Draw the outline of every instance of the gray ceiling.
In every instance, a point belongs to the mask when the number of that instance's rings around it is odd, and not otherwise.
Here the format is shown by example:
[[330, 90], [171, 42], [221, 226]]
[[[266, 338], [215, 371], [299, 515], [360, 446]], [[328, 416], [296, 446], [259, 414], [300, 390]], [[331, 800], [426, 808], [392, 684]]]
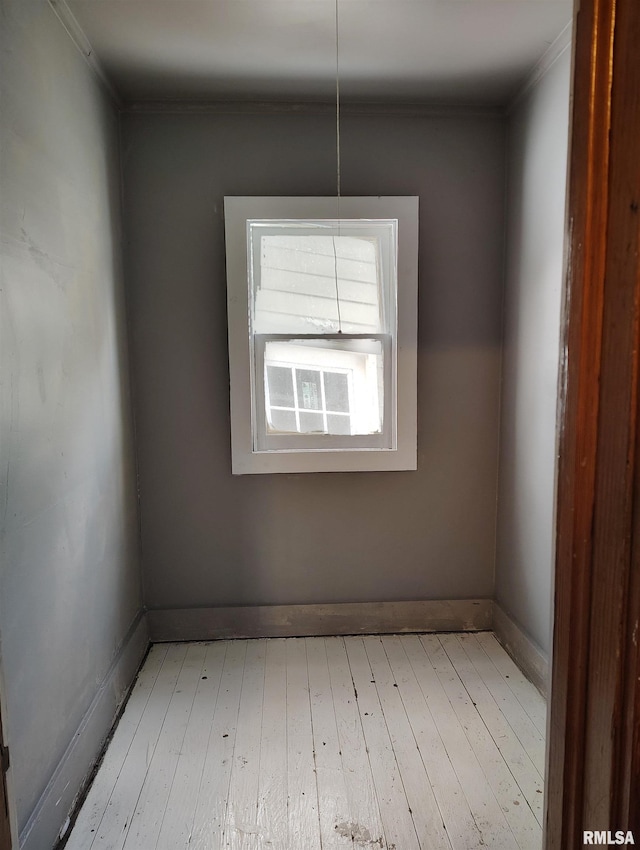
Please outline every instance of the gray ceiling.
[[[66, 0], [113, 84], [126, 100], [209, 99], [331, 100], [335, 95], [336, 69], [336, 0]], [[506, 103], [572, 18], [572, 0], [338, 0], [340, 87], [344, 99], [469, 104], [501, 104]]]

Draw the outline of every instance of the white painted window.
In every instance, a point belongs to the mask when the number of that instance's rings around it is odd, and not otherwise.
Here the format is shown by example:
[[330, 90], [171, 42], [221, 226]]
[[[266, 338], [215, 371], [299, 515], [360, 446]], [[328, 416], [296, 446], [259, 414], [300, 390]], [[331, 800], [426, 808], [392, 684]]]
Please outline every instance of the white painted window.
[[240, 198], [225, 198], [231, 402], [232, 467], [234, 473], [416, 469], [416, 308], [417, 286], [417, 198]]

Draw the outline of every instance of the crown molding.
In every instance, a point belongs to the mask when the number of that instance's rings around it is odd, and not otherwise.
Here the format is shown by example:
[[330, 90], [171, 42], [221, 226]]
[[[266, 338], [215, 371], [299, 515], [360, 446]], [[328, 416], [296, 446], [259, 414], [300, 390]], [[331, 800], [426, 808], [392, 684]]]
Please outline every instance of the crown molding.
[[49, 5], [57, 17], [88, 65], [94, 73], [118, 109], [122, 109], [123, 105], [122, 99], [111, 81], [85, 33], [65, 0], [48, 0]]
[[[65, 0], [48, 0], [48, 3], [81, 54], [119, 110], [131, 114], [310, 114], [321, 115], [334, 114], [336, 109], [335, 103], [330, 101], [309, 102], [256, 100], [168, 99], [125, 101], [114, 86], [80, 24]], [[573, 22], [569, 22], [545, 52], [511, 100], [504, 106], [497, 105], [370, 101], [352, 102], [341, 102], [340, 111], [344, 116], [365, 115], [393, 115], [401, 117], [499, 117], [509, 113], [544, 76], [571, 44]]]
[[519, 89], [507, 105], [505, 113], [509, 115], [527, 94], [549, 71], [557, 61], [572, 44], [573, 21], [570, 21], [551, 44], [528, 75]]
[[[123, 111], [129, 114], [244, 114], [267, 115], [278, 114], [297, 115], [336, 115], [336, 102], [309, 102], [245, 100], [188, 100], [168, 99], [135, 101], [124, 104]], [[409, 102], [341, 102], [340, 107], [340, 116], [379, 115], [394, 115], [400, 117], [501, 117], [504, 113], [503, 108], [497, 106], [432, 104]]]

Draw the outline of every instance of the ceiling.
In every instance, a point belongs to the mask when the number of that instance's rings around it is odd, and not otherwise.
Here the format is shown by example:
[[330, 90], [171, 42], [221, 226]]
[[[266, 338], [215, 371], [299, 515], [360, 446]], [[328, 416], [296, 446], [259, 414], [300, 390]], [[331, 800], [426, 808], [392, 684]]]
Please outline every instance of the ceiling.
[[[257, 100], [326, 101], [336, 97], [336, 0], [65, 0], [111, 82], [126, 101], [179, 99], [200, 100]], [[572, 0], [337, 0], [340, 94], [346, 100], [500, 105], [508, 102], [572, 18]]]

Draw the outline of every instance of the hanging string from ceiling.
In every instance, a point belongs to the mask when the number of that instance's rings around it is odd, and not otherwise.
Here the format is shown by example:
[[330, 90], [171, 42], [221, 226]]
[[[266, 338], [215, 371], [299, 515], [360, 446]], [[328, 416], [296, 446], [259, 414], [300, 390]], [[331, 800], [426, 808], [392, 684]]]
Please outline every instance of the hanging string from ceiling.
[[337, 197], [339, 202], [341, 193], [340, 148], [340, 75], [339, 52], [339, 0], [335, 0], [335, 53], [336, 75], [336, 169]]
[[[339, 235], [341, 226], [340, 217], [341, 178], [340, 139], [340, 75], [339, 52], [339, 0], [335, 0], [335, 38], [336, 96], [336, 178], [338, 233]], [[338, 276], [338, 264], [336, 242], [335, 236], [332, 237], [334, 260], [334, 269], [338, 326], [338, 333], [342, 333], [342, 326], [340, 304]]]

